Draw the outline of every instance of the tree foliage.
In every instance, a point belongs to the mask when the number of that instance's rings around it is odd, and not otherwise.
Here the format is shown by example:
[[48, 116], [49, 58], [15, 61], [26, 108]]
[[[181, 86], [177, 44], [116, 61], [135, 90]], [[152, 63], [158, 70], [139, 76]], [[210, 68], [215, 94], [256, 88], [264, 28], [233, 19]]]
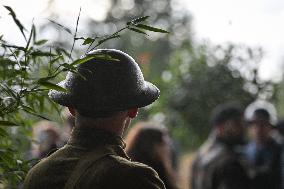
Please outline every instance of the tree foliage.
[[[59, 80], [62, 80], [66, 72], [70, 72], [77, 73], [77, 66], [93, 58], [98, 59], [114, 60], [109, 55], [101, 54], [88, 54], [88, 52], [95, 49], [107, 41], [119, 38], [123, 35], [125, 30], [134, 31], [137, 33], [145, 35], [147, 31], [153, 32], [168, 33], [166, 30], [151, 26], [143, 23], [150, 17], [146, 16], [130, 20], [120, 29], [109, 35], [104, 35], [95, 38], [87, 37], [78, 37], [77, 32], [81, 10], [77, 18], [76, 27], [74, 32], [63, 25], [52, 20], [51, 23], [56, 25], [73, 36], [73, 41], [70, 50], [49, 43], [48, 39], [38, 39], [36, 26], [32, 25], [29, 31], [26, 30], [11, 7], [5, 6], [26, 41], [26, 45], [19, 45], [11, 44], [5, 39], [5, 35], [0, 37], [0, 77], [1, 81], [0, 86], [0, 162], [0, 188], [14, 187], [18, 185], [22, 182], [29, 167], [30, 158], [27, 158], [30, 145], [31, 133], [31, 127], [34, 121], [40, 119], [55, 120], [58, 116], [60, 111], [59, 107], [48, 98], [47, 92], [51, 89], [64, 92], [69, 92], [65, 89], [55, 83]], [[84, 54], [83, 58], [73, 59], [73, 52], [75, 44], [79, 40], [84, 42], [81, 44], [87, 46], [86, 51], [80, 54]]]

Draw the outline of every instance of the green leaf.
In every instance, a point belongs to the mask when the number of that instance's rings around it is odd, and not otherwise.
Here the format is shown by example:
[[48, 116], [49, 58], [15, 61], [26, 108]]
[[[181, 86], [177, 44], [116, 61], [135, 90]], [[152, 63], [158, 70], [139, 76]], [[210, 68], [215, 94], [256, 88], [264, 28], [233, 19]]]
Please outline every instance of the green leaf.
[[53, 59], [49, 62], [49, 65], [51, 65], [58, 61], [58, 60], [63, 59], [63, 55], [59, 55], [59, 56]]
[[76, 60], [71, 64], [72, 66], [81, 64], [86, 62], [92, 59], [104, 60], [115, 61], [119, 61], [119, 59], [116, 59], [110, 56], [111, 55], [103, 54], [87, 54], [85, 57], [80, 59]]
[[29, 38], [27, 44], [25, 48], [27, 50], [30, 44], [32, 37], [34, 33], [35, 27], [33, 23], [30, 33]]
[[13, 154], [11, 154], [11, 153], [6, 151], [5, 153], [1, 153], [0, 158], [2, 161], [0, 162], [3, 162], [7, 165], [12, 166], [14, 162], [13, 159]]
[[77, 65], [78, 65], [86, 62], [94, 58], [92, 56], [88, 56], [88, 54], [86, 57], [79, 59], [75, 60], [71, 65], [74, 65], [72, 66]]
[[115, 36], [110, 36], [98, 41], [98, 45], [97, 43], [96, 47], [111, 39], [118, 38], [120, 38], [120, 35], [113, 35]]
[[4, 6], [9, 12], [9, 13], [12, 17], [14, 21], [20, 30], [26, 41], [27, 41], [27, 39], [24, 33], [24, 30], [26, 30], [19, 20], [17, 18], [15, 13], [12, 8], [8, 6]]
[[39, 46], [44, 44], [49, 41], [44, 39], [42, 40], [40, 40], [34, 43], [35, 45]]
[[73, 35], [70, 29], [66, 27], [61, 24], [60, 24], [57, 22], [50, 19], [48, 19], [50, 22], [58, 26], [68, 33], [72, 35]]
[[22, 51], [26, 51], [25, 47], [18, 46], [14, 45], [2, 44], [3, 47], [14, 48]]
[[149, 35], [147, 33], [141, 30], [134, 28], [128, 28], [128, 29], [138, 33], [143, 33], [141, 34]]
[[8, 121], [1, 120], [0, 122], [0, 126], [19, 126], [17, 124], [12, 122]]
[[56, 77], [58, 75], [53, 75], [51, 76], [45, 77], [38, 79], [38, 81], [36, 82], [40, 83], [45, 82]]
[[170, 33], [168, 31], [158, 28], [157, 28], [150, 26], [142, 24], [139, 24], [135, 25], [136, 27], [150, 31], [154, 32], [163, 33]]
[[75, 68], [72, 64], [65, 63], [60, 65], [63, 66], [63, 67], [68, 69], [69, 70], [76, 70], [76, 66]]
[[4, 129], [0, 127], [0, 135], [1, 137], [5, 137], [9, 135], [8, 134]]
[[23, 104], [21, 104], [21, 106], [23, 109], [23, 110], [31, 112], [35, 112], [34, 111], [31, 107], [29, 107]]
[[85, 45], [93, 43], [95, 40], [96, 39], [90, 38], [86, 38], [83, 43], [82, 45]]
[[132, 20], [128, 22], [127, 21], [127, 25], [130, 25], [139, 23], [144, 21], [148, 19], [150, 17], [148, 16], [142, 16], [144, 17], [140, 17]]
[[56, 56], [56, 55], [49, 52], [47, 52], [36, 50], [38, 51], [34, 51], [29, 54], [32, 56], [49, 56], [47, 57], [52, 56]]
[[38, 83], [43, 86], [49, 89], [51, 89], [62, 92], [69, 92], [64, 88], [62, 87], [47, 81], [40, 81], [39, 79]]
[[51, 121], [50, 119], [46, 117], [41, 115], [34, 112], [34, 109], [31, 108], [27, 106], [23, 105], [22, 106], [23, 110], [28, 113], [35, 116], [46, 120]]

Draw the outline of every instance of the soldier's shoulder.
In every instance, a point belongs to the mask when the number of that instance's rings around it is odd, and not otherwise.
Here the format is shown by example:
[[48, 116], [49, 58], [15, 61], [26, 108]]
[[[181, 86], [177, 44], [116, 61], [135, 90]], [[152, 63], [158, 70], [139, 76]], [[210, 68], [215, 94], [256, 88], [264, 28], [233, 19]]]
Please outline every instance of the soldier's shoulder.
[[[163, 182], [160, 179], [158, 175], [155, 170], [148, 166], [144, 164], [136, 162], [133, 162], [123, 157], [115, 155], [108, 155], [93, 164], [85, 173], [84, 179], [79, 183], [87, 183], [87, 186], [95, 185], [99, 183], [105, 187], [103, 188], [115, 188], [113, 187], [122, 188], [149, 188], [149, 189], [153, 188], [157, 189], [164, 188]], [[109, 181], [111, 177], [111, 182]]]
[[121, 173], [126, 173], [126, 174], [130, 172], [148, 172], [153, 174], [156, 175], [156, 171], [150, 167], [144, 164], [137, 162], [132, 161], [123, 157], [115, 155], [110, 155], [104, 159], [104, 163], [101, 164], [107, 166], [109, 166], [113, 171], [117, 170]]

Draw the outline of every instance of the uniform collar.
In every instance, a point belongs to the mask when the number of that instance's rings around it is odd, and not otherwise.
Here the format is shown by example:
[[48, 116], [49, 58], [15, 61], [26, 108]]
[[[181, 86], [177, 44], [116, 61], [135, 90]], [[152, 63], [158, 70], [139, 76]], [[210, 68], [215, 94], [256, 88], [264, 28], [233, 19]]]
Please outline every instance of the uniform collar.
[[126, 145], [121, 136], [119, 136], [105, 130], [87, 127], [75, 127], [72, 132], [69, 140], [68, 143], [70, 145], [88, 149], [106, 145], [117, 146], [121, 148], [122, 149], [124, 149]]

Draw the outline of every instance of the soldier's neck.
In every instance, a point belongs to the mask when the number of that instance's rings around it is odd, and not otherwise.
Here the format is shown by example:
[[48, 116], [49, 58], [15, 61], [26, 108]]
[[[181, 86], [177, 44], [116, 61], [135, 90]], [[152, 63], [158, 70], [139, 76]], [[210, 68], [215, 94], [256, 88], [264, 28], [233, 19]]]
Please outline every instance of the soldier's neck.
[[75, 124], [77, 128], [84, 128], [86, 127], [96, 129], [105, 130], [118, 136], [122, 136], [125, 130], [129, 123], [130, 122], [126, 119], [118, 119], [108, 118], [90, 119], [85, 119], [87, 118], [81, 119], [78, 117], [77, 119], [76, 117], [76, 122]]

